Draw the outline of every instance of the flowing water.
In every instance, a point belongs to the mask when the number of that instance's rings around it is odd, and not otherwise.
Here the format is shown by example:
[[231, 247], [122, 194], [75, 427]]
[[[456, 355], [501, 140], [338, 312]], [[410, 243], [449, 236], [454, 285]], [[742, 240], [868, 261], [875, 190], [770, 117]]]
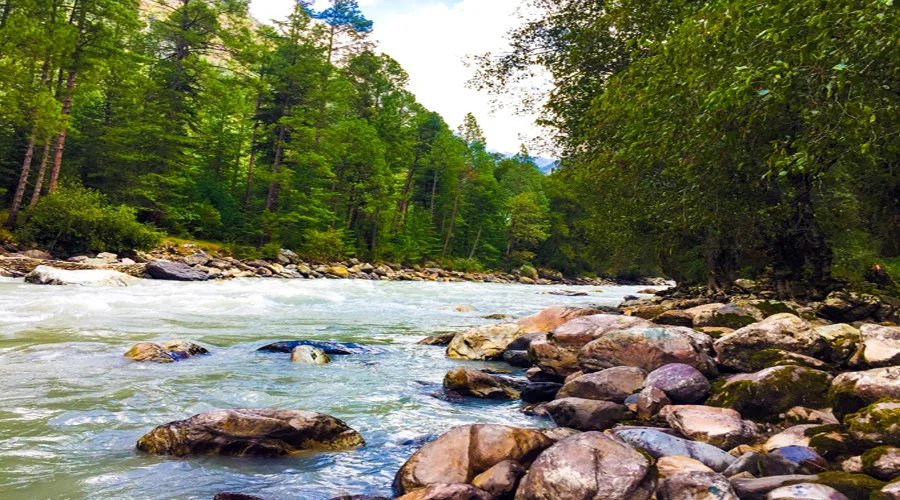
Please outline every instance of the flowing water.
[[[346, 494], [389, 495], [394, 472], [422, 442], [459, 424], [488, 422], [527, 426], [549, 425], [545, 420], [521, 414], [519, 402], [449, 402], [433, 397], [446, 371], [461, 363], [447, 359], [442, 348], [414, 344], [423, 336], [492, 322], [480, 316], [497, 312], [521, 317], [552, 305], [616, 304], [627, 294], [636, 293], [636, 287], [562, 287], [590, 292], [587, 297], [562, 297], [545, 293], [555, 288], [519, 285], [305, 280], [244, 280], [210, 283], [143, 282], [126, 288], [37, 286], [0, 278], [0, 498], [210, 498], [219, 491], [237, 491], [269, 498], [324, 499]], [[340, 418], [364, 435], [367, 446], [350, 452], [312, 454], [280, 459], [214, 458], [172, 459], [145, 455], [133, 449], [137, 438], [157, 425], [217, 408], [270, 408], [315, 410]], [[258, 347], [275, 341], [292, 339], [348, 341], [382, 346], [383, 354], [333, 357], [333, 364], [315, 366], [291, 364], [288, 354], [256, 353]], [[194, 340], [210, 349], [212, 355], [166, 365], [132, 363], [121, 356], [134, 342], [176, 339]], [[456, 312], [455, 305], [472, 305], [472, 312]]]

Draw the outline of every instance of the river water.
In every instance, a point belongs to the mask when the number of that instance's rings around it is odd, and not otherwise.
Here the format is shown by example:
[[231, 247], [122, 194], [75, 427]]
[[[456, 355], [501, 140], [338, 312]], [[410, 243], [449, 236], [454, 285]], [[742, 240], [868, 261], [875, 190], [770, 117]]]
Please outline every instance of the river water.
[[[126, 288], [37, 286], [0, 278], [0, 498], [141, 498], [210, 498], [219, 491], [237, 491], [269, 498], [325, 499], [344, 494], [389, 495], [394, 472], [423, 441], [462, 423], [488, 422], [527, 426], [549, 425], [545, 420], [521, 414], [519, 402], [448, 402], [432, 396], [447, 370], [461, 363], [445, 358], [443, 348], [415, 345], [425, 335], [491, 323], [480, 316], [497, 312], [519, 317], [553, 305], [616, 304], [638, 287], [561, 287], [589, 292], [587, 297], [562, 297], [545, 293], [560, 287], [463, 283], [376, 282], [349, 280], [243, 280], [203, 283], [144, 281]], [[134, 450], [136, 439], [157, 425], [212, 409], [272, 407], [318, 411], [338, 417], [363, 434], [367, 446], [350, 452], [313, 454], [280, 459], [214, 458], [175, 459], [147, 456]], [[330, 365], [313, 366], [292, 364], [287, 354], [256, 353], [258, 347], [278, 340], [307, 339], [359, 342], [384, 347], [383, 354], [334, 357]], [[176, 339], [192, 340], [209, 348], [212, 355], [166, 365], [131, 363], [122, 356], [135, 342]], [[457, 304], [474, 307], [472, 312], [456, 312]], [[490, 363], [467, 362], [477, 368]]]

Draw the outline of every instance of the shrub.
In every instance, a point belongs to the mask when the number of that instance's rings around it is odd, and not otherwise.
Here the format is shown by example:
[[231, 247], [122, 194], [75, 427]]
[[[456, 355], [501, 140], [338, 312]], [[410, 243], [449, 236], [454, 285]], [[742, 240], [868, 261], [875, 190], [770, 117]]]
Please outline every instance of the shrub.
[[311, 259], [324, 261], [342, 259], [345, 255], [344, 232], [337, 229], [327, 229], [323, 231], [315, 230], [308, 230], [304, 235], [304, 240], [298, 252], [302, 255]]
[[36, 206], [26, 214], [26, 220], [17, 233], [18, 240], [35, 244], [50, 251], [70, 254], [107, 251], [119, 253], [152, 248], [159, 242], [162, 234], [136, 221], [135, 209], [122, 205], [111, 205], [102, 193], [79, 186], [64, 186], [52, 194], [42, 198]]

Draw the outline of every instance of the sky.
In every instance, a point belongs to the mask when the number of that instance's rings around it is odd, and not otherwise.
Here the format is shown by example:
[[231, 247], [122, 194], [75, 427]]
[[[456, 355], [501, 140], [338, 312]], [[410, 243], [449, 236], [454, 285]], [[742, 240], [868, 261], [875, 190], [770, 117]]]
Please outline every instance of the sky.
[[[467, 87], [466, 83], [475, 71], [464, 63], [466, 56], [488, 52], [502, 53], [508, 45], [504, 34], [522, 22], [517, 14], [523, 2], [519, 0], [359, 0], [361, 10], [375, 23], [373, 36], [381, 51], [396, 59], [410, 75], [409, 89], [423, 105], [441, 114], [455, 131], [468, 111], [474, 113], [485, 133], [490, 150], [505, 153], [517, 153], [522, 143], [527, 143], [534, 156], [548, 156], [548, 152], [539, 150], [530, 140], [541, 135], [541, 130], [534, 125], [535, 116], [516, 115], [510, 107], [497, 109], [490, 96]], [[251, 12], [256, 19], [264, 22], [285, 17], [293, 4], [293, 0], [251, 0]], [[319, 8], [328, 2], [320, 0]]]

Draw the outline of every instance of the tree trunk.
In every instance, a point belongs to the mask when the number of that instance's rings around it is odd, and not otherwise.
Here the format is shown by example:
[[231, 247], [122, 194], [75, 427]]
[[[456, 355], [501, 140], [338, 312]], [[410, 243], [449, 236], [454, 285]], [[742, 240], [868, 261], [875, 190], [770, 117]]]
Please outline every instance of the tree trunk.
[[0, 15], [0, 29], [6, 26], [8, 18], [12, 8], [13, 0], [7, 0], [4, 4], [2, 15]]
[[468, 257], [470, 260], [473, 259], [477, 249], [483, 229], [483, 226], [479, 226], [474, 243]]
[[252, 129], [250, 145], [250, 155], [248, 165], [248, 169], [244, 202], [244, 206], [249, 206], [251, 201], [254, 176], [254, 172], [256, 160], [256, 144], [258, 135], [258, 131], [260, 122], [258, 118], [263, 99], [263, 95], [261, 91], [258, 94], [254, 117], [254, 123]]
[[40, 199], [50, 153], [50, 149], [51, 141], [48, 137], [45, 143], [41, 161], [36, 180], [35, 179], [34, 187], [31, 199], [29, 203], [29, 208], [33, 208]]
[[455, 224], [462, 190], [462, 178], [457, 188], [453, 206], [449, 225], [442, 252], [442, 256], [446, 256], [448, 250], [450, 246], [455, 228]]
[[738, 259], [734, 242], [730, 237], [722, 235], [718, 229], [714, 234], [708, 235], [705, 251], [705, 256], [707, 271], [707, 289], [710, 294], [730, 293], [736, 276]]
[[430, 206], [430, 221], [433, 225], [434, 221], [434, 216], [436, 201], [436, 192], [438, 181], [438, 177], [437, 170], [435, 170], [433, 178], [431, 193]]
[[266, 204], [266, 210], [270, 212], [273, 211], [277, 200], [278, 192], [280, 189], [280, 185], [277, 178], [280, 169], [282, 157], [282, 141], [284, 140], [285, 130], [283, 126], [280, 128], [275, 149], [275, 156], [272, 169], [273, 177], [268, 192]]
[[63, 125], [56, 140], [53, 164], [48, 189], [48, 193], [53, 193], [58, 186], [58, 181], [60, 173], [67, 134], [67, 125], [65, 122], [71, 112], [74, 90], [76, 85], [77, 71], [74, 69], [70, 69], [68, 75], [65, 94], [62, 105], [62, 109]]
[[35, 139], [34, 133], [32, 133], [29, 138], [28, 144], [20, 172], [20, 176], [6, 223], [7, 227], [12, 228], [16, 227], [19, 210], [20, 210], [28, 180], [34, 153]]

